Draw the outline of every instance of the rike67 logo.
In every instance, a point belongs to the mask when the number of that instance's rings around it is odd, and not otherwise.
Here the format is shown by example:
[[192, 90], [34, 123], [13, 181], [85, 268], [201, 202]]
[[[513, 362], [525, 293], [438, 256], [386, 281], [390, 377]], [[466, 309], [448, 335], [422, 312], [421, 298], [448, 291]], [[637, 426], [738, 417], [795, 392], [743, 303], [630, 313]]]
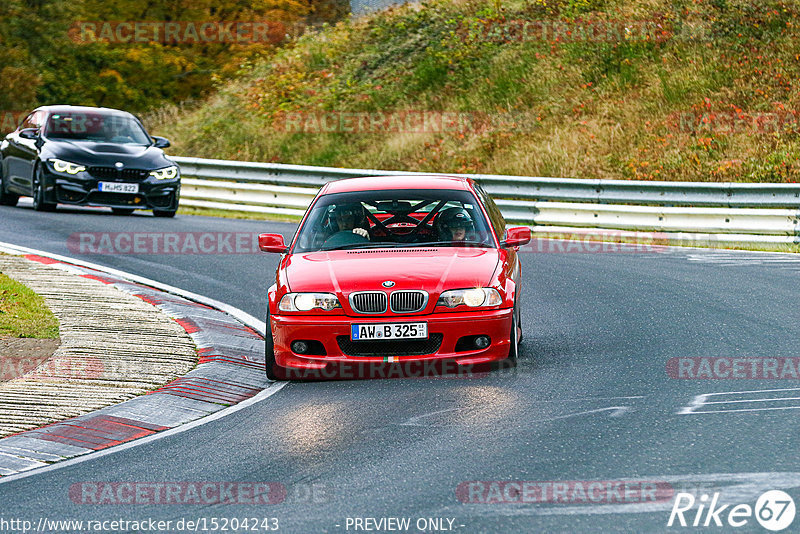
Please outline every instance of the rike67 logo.
[[667, 526], [720, 527], [725, 525], [736, 528], [748, 525], [754, 517], [763, 528], [775, 532], [784, 530], [792, 524], [796, 514], [795, 503], [791, 496], [781, 490], [773, 490], [763, 493], [757, 500], [754, 508], [748, 504], [732, 504], [719, 505], [720, 492], [715, 492], [711, 498], [705, 493], [696, 500], [694, 495], [687, 493], [677, 493]]

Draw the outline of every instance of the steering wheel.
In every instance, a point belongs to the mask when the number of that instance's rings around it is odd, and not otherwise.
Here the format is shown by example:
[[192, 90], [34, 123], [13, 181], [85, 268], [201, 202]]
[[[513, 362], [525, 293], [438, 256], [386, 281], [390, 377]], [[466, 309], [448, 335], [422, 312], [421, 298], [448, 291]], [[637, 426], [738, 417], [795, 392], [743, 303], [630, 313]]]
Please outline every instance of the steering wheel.
[[348, 245], [363, 243], [368, 243], [369, 239], [353, 232], [352, 230], [343, 230], [335, 233], [328, 237], [324, 242], [322, 246], [323, 249], [328, 248], [333, 248]]

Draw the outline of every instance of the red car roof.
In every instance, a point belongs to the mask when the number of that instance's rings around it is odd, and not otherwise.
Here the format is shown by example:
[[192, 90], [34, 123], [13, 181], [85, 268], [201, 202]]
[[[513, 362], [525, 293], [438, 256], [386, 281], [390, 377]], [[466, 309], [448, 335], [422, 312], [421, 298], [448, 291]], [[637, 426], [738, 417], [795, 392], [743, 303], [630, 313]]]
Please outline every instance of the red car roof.
[[442, 189], [471, 190], [468, 179], [454, 176], [430, 175], [413, 175], [409, 176], [384, 176], [349, 178], [330, 182], [325, 186], [322, 192], [326, 194], [348, 192], [401, 189]]

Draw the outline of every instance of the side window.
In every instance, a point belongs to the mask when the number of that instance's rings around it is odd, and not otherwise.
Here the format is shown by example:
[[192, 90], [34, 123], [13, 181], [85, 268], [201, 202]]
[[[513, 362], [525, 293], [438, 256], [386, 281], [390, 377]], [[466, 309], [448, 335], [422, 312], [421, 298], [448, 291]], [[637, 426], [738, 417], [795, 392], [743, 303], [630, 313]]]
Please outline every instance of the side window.
[[475, 187], [480, 199], [485, 206], [490, 219], [490, 221], [497, 235], [499, 240], [503, 240], [505, 236], [505, 228], [506, 224], [503, 216], [500, 210], [491, 198], [479, 184], [475, 183]]
[[32, 117], [33, 127], [39, 129], [41, 129], [44, 125], [45, 116], [45, 112], [41, 111], [33, 113]]
[[34, 121], [36, 113], [31, 113], [21, 124], [19, 128], [20, 130], [22, 129], [31, 128], [35, 128], [38, 126], [36, 126]]
[[38, 111], [30, 114], [21, 124], [20, 129], [33, 128], [40, 129], [43, 125], [45, 114], [43, 111]]

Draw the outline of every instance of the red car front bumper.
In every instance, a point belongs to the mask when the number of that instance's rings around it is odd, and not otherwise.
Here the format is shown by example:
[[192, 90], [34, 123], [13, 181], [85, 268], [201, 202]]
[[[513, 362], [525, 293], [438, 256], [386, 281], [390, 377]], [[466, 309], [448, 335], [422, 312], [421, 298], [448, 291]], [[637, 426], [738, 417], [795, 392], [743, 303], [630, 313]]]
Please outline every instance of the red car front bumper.
[[[325, 317], [293, 315], [270, 316], [270, 327], [273, 335], [276, 363], [281, 367], [301, 369], [322, 369], [330, 362], [362, 362], [369, 363], [435, 360], [453, 360], [462, 365], [480, 364], [508, 358], [513, 310], [509, 309], [443, 313], [409, 316], [329, 316]], [[360, 342], [356, 343], [350, 341], [351, 324], [399, 323], [427, 321], [429, 339], [425, 342], [410, 340]], [[324, 349], [324, 354], [298, 354], [291, 350], [292, 341], [318, 341]], [[489, 336], [490, 345], [482, 350], [470, 345], [473, 336]], [[364, 343], [371, 343], [368, 348], [364, 349]]]

